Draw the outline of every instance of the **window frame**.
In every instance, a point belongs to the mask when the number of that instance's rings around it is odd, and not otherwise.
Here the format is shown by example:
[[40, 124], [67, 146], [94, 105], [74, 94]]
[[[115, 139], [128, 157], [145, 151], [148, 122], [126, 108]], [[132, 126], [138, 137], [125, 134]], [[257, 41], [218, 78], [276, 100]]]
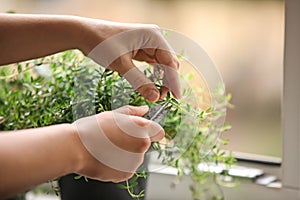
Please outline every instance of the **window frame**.
[[[282, 144], [283, 148], [282, 161], [281, 165], [277, 165], [278, 176], [282, 183], [282, 188], [278, 189], [270, 188], [262, 186], [258, 186], [252, 183], [242, 183], [242, 188], [237, 194], [243, 193], [243, 195], [250, 195], [252, 199], [261, 199], [266, 196], [271, 199], [300, 199], [300, 77], [300, 25], [299, 21], [300, 17], [300, 1], [290, 0], [285, 0], [285, 29], [283, 75], [283, 85], [282, 104], [281, 108], [282, 116], [281, 120], [282, 126]], [[269, 163], [255, 162], [255, 158], [251, 161], [245, 159], [243, 164], [254, 167], [261, 168], [267, 165], [266, 174], [271, 172], [267, 169], [273, 164]], [[224, 188], [226, 194], [230, 196], [234, 196], [235, 190], [228, 189]], [[270, 196], [275, 196], [271, 198]]]
[[300, 164], [300, 136], [299, 138], [300, 130], [300, 78], [299, 80], [300, 72], [300, 54], [299, 56], [300, 48], [300, 26], [299, 22], [300, 16], [300, 1], [290, 0], [285, 0], [285, 40], [284, 63], [283, 93], [282, 109], [283, 141], [283, 148], [282, 177], [283, 187], [294, 190], [299, 190], [300, 186], [299, 182], [300, 178], [299, 174]]
[[[239, 188], [223, 188], [224, 192], [225, 198], [232, 200], [242, 198], [246, 200], [261, 199], [267, 199], [278, 200], [287, 199], [292, 200], [300, 199], [300, 25], [299, 21], [300, 17], [300, 1], [294, 0], [285, 0], [285, 29], [283, 83], [282, 103], [281, 110], [282, 116], [281, 120], [282, 126], [282, 142], [283, 148], [281, 165], [279, 162], [276, 167], [272, 163], [257, 161], [255, 159], [241, 158], [238, 163], [245, 166], [263, 169], [265, 173], [277, 175], [282, 184], [282, 188], [272, 188], [255, 184], [252, 182], [241, 180]], [[188, 185], [189, 181], [185, 179], [180, 185], [177, 190], [161, 185], [158, 188], [156, 182], [163, 182], [167, 185], [172, 183], [175, 175], [162, 172], [154, 172], [150, 177], [148, 188], [148, 194], [159, 194], [157, 195], [149, 195], [148, 200], [155, 199], [187, 199]]]
[[[256, 190], [255, 194], [251, 192], [247, 192], [253, 199], [255, 195], [257, 199], [261, 199], [263, 194], [273, 193], [277, 195], [276, 199], [280, 199], [284, 198], [289, 199], [300, 199], [300, 77], [300, 25], [299, 21], [300, 17], [300, 1], [290, 0], [285, 0], [285, 29], [283, 75], [283, 88], [281, 112], [282, 112], [282, 144], [283, 148], [282, 161], [281, 165], [277, 167], [279, 174], [279, 178], [282, 183], [282, 188], [274, 190], [275, 189], [258, 186], [253, 186]], [[261, 168], [263, 168], [263, 164], [260, 162], [251, 161], [247, 163], [247, 158], [244, 164]], [[226, 192], [230, 194], [230, 189], [225, 189]], [[265, 164], [266, 165], [273, 165], [271, 164]], [[264, 172], [268, 173], [268, 170]]]

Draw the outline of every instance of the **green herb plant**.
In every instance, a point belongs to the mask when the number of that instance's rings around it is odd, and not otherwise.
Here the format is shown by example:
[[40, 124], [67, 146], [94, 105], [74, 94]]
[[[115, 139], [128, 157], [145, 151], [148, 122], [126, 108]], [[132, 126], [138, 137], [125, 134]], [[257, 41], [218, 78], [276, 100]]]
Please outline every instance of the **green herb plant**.
[[[147, 101], [130, 86], [128, 82], [116, 73], [102, 68], [83, 56], [77, 51], [67, 51], [55, 55], [16, 64], [0, 67], [0, 130], [12, 130], [39, 127], [61, 123], [70, 123], [81, 117], [114, 109], [125, 104], [134, 105], [145, 105], [154, 106], [155, 104]], [[166, 133], [165, 139], [160, 143], [156, 142], [152, 144], [150, 151], [158, 151], [158, 158], [165, 164], [176, 168], [178, 172], [178, 179], [185, 175], [190, 176], [193, 182], [190, 188], [194, 199], [223, 199], [222, 194], [218, 193], [214, 194], [210, 197], [205, 197], [205, 193], [209, 193], [210, 188], [203, 187], [211, 179], [215, 188], [222, 182], [218, 173], [210, 170], [202, 170], [198, 164], [221, 164], [225, 166], [224, 175], [229, 166], [235, 163], [233, 156], [224, 152], [220, 147], [228, 142], [222, 140], [217, 136], [231, 127], [229, 125], [217, 124], [213, 122], [224, 115], [225, 111], [220, 111], [215, 107], [209, 106], [204, 109], [188, 103], [189, 102], [174, 99], [169, 93], [165, 99], [157, 103], [169, 102], [172, 107], [165, 118], [161, 123]], [[134, 188], [138, 185], [137, 178], [147, 178], [147, 174], [143, 168], [137, 172], [133, 178], [127, 181], [125, 185], [119, 184], [120, 188], [127, 190], [132, 197], [139, 199], [145, 195], [144, 190], [135, 193]], [[230, 95], [225, 96], [224, 88], [222, 84], [214, 93], [218, 100], [218, 105], [229, 106]], [[144, 69], [144, 73], [152, 79], [159, 88], [162, 84], [160, 73], [154, 73], [152, 68], [148, 67]], [[182, 96], [187, 97], [192, 94], [192, 90], [185, 89]], [[193, 120], [184, 121], [191, 115]], [[59, 189], [54, 186], [54, 190]]]

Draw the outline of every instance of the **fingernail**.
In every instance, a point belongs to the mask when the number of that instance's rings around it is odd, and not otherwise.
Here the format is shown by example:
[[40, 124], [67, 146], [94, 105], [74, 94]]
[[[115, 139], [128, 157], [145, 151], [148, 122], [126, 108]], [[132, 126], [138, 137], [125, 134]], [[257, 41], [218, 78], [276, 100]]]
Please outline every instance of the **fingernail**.
[[154, 135], [154, 136], [150, 138], [152, 142], [157, 142], [161, 141], [164, 137], [165, 135], [160, 133], [156, 135]]
[[158, 100], [160, 95], [159, 96], [159, 92], [156, 90], [152, 89], [148, 91], [146, 95], [147, 100], [154, 102]]

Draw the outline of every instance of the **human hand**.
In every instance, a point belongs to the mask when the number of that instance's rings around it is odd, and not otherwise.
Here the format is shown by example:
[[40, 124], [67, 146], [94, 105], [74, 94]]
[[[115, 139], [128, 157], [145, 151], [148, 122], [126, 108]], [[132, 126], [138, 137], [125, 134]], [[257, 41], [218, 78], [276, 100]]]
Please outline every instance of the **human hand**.
[[[87, 36], [84, 40], [84, 44], [82, 50], [86, 55], [104, 67], [118, 72], [126, 78], [131, 85], [143, 96], [148, 100], [154, 102], [165, 97], [168, 91], [171, 91], [173, 95], [177, 98], [181, 97], [180, 85], [177, 71], [179, 67], [179, 62], [171, 47], [170, 46], [163, 36], [158, 26], [154, 25], [120, 23], [105, 21], [88, 19], [86, 23], [88, 31]], [[159, 91], [151, 81], [134, 65], [133, 60], [144, 61], [152, 65], [161, 67], [164, 71], [163, 80], [163, 85]]]
[[78, 134], [79, 137], [82, 144], [80, 148], [82, 153], [80, 164], [80, 166], [76, 173], [95, 179], [103, 181], [121, 182], [130, 178], [134, 173], [142, 162], [143, 162], [144, 154], [150, 146], [152, 141], [160, 141], [164, 136], [164, 131], [160, 125], [154, 122], [141, 117], [150, 109], [146, 106], [135, 107], [133, 106], [125, 106], [115, 110], [80, 119], [72, 124]]
[[[141, 93], [148, 101], [156, 101], [165, 97], [168, 91], [171, 91], [175, 97], [179, 98], [181, 97], [179, 81], [177, 71], [179, 64], [176, 56], [168, 43], [163, 36], [158, 26], [154, 25], [119, 23], [81, 17], [57, 15], [31, 15], [17, 14], [13, 15], [3, 14], [0, 17], [1, 27], [5, 27], [6, 31], [2, 31], [0, 37], [5, 39], [1, 40], [0, 65], [24, 61], [30, 59], [37, 58], [70, 49], [78, 49], [104, 67], [117, 71], [127, 79], [137, 91]], [[163, 84], [159, 91], [151, 81], [140, 71], [136, 67], [132, 60], [144, 61], [155, 66], [158, 65], [164, 69]], [[12, 53], [18, 48], [18, 54]]]

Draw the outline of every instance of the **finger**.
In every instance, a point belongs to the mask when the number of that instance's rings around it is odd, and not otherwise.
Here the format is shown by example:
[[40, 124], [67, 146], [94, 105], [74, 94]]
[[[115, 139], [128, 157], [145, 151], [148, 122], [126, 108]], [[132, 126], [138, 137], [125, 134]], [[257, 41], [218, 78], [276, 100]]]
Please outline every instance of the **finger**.
[[137, 89], [138, 92], [149, 101], [151, 102], [155, 102], [159, 100], [160, 96], [160, 92], [159, 91], [153, 83], [151, 84], [146, 84]]
[[120, 56], [110, 64], [107, 68], [118, 72], [122, 75], [123, 75], [131, 69], [135, 67], [131, 60], [131, 53], [128, 53], [121, 56]]
[[[133, 136], [137, 137], [138, 138], [150, 138], [150, 141], [153, 142], [157, 142], [163, 139], [165, 135], [164, 129], [157, 123], [153, 121], [138, 117], [135, 117], [131, 119], [139, 126], [139, 130], [137, 129], [134, 131], [132, 130], [133, 135], [131, 134]], [[146, 136], [142, 134], [146, 134], [148, 136]]]
[[154, 102], [158, 100], [159, 98], [159, 90], [155, 87], [154, 83], [147, 78], [134, 64], [129, 54], [128, 54], [121, 56], [118, 60], [114, 61], [110, 66], [110, 68], [115, 70], [118, 69], [117, 71], [130, 83], [135, 90], [136, 90], [144, 97], [149, 101]]
[[150, 57], [154, 59], [155, 59], [155, 56], [157, 49], [153, 48], [146, 48], [142, 50], [144, 51], [143, 52]]
[[161, 49], [157, 49], [156, 52], [155, 57], [157, 61], [161, 64], [168, 66], [176, 70], [180, 69], [179, 68], [179, 62], [176, 56], [177, 55], [172, 54], [171, 51]]
[[149, 49], [141, 49], [136, 52], [133, 57], [134, 60], [140, 61], [144, 61], [148, 63], [156, 63], [155, 55], [155, 51], [157, 50], [153, 49], [147, 48]]
[[[130, 120], [132, 120], [135, 124], [136, 126], [137, 124], [140, 129], [139, 130], [137, 129], [135, 130], [137, 134], [141, 134], [139, 133], [143, 131], [142, 129], [146, 130], [145, 129], [145, 127], [149, 128], [147, 126], [151, 125], [151, 121], [145, 118], [141, 117], [133, 116], [135, 117], [131, 117]], [[149, 138], [147, 137], [142, 137], [145, 138]]]
[[[163, 128], [157, 123], [152, 121], [149, 130], [148, 134], [149, 134], [151, 142], [157, 142], [163, 139], [165, 135], [165, 132]], [[160, 131], [157, 131], [158, 130]]]
[[164, 86], [170, 90], [175, 97], [176, 98], [181, 98], [181, 92], [180, 85], [179, 76], [177, 71], [179, 67], [179, 62], [175, 55], [174, 55], [169, 51], [158, 49], [156, 52], [156, 59], [160, 65], [161, 64], [162, 64], [164, 68]]
[[163, 86], [160, 88], [160, 100], [162, 100], [166, 98], [167, 94], [169, 91], [169, 89], [167, 87]]
[[139, 116], [132, 116], [124, 114], [113, 112], [113, 117], [114, 121], [117, 126], [122, 132], [135, 138], [149, 138], [153, 137], [162, 131], [163, 128], [157, 123]]
[[133, 67], [122, 76], [133, 86], [134, 90], [135, 89], [144, 97], [149, 101], [154, 102], [158, 100], [160, 95], [159, 92], [159, 90], [155, 87], [154, 83], [149, 80], [138, 68], [134, 66], [134, 65], [131, 60], [131, 64]]
[[133, 106], [128, 105], [121, 107], [112, 111], [122, 114], [137, 116], [143, 116], [149, 111], [149, 107], [147, 105], [141, 106]]
[[168, 88], [168, 90], [170, 90], [175, 98], [180, 99], [182, 96], [180, 86], [179, 74], [178, 73], [176, 69], [166, 66], [164, 69], [164, 73], [163, 84], [164, 87]]

